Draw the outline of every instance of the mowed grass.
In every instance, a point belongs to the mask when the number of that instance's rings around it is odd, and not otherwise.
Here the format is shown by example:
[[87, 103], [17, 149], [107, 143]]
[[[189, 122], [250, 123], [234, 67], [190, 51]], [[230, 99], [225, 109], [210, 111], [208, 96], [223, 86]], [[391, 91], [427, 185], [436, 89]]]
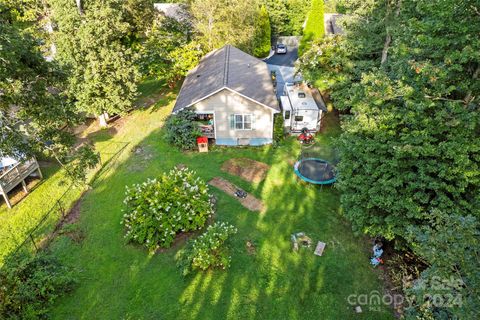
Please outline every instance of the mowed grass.
[[[21, 249], [27, 251], [35, 250], [28, 236], [32, 231], [37, 245], [50, 233], [61, 218], [61, 214], [58, 209], [58, 200], [66, 212], [72, 207], [86, 189], [85, 186], [71, 187], [71, 181], [61, 167], [54, 162], [41, 162], [41, 169], [45, 179], [38, 182], [28, 196], [23, 194], [23, 190], [18, 192], [17, 198], [22, 198], [18, 202], [14, 201], [12, 210], [8, 208], [1, 198], [0, 201], [0, 266], [7, 256], [16, 250], [26, 238], [28, 243]], [[126, 143], [130, 142], [130, 138], [122, 139], [125, 135], [130, 137], [133, 133], [138, 140], [146, 137], [139, 132], [130, 131], [123, 132], [123, 125], [115, 126], [108, 130], [98, 130], [95, 124], [90, 129], [96, 130], [94, 134], [88, 133], [88, 137], [100, 154], [102, 163], [106, 164]], [[151, 107], [150, 111], [142, 113], [147, 119], [150, 112], [159, 106], [166, 105], [175, 98], [175, 93], [160, 94], [165, 91], [165, 82], [160, 80], [148, 79], [139, 86], [139, 101], [144, 100], [153, 95], [159, 101]], [[94, 170], [89, 171], [87, 179], [91, 182], [100, 166]], [[157, 117], [165, 117], [169, 114], [165, 110], [157, 113]], [[152, 129], [158, 128], [158, 124], [152, 124]], [[43, 219], [43, 223], [38, 228], [34, 229]], [[116, 134], [116, 139], [111, 139], [112, 134]], [[145, 123], [140, 117], [139, 122]], [[16, 188], [21, 190], [21, 185]]]
[[[54, 319], [392, 319], [390, 308], [384, 307], [373, 310], [364, 307], [364, 313], [356, 314], [346, 300], [349, 295], [370, 293], [373, 289], [382, 292], [382, 285], [375, 272], [369, 265], [370, 248], [364, 239], [353, 237], [349, 223], [341, 216], [338, 191], [333, 187], [320, 188], [300, 182], [294, 174], [292, 166], [301, 152], [300, 146], [292, 137], [282, 147], [240, 148], [213, 148], [209, 153], [181, 152], [166, 144], [163, 138], [162, 126], [173, 105], [172, 98], [167, 106], [133, 112], [125, 121], [125, 126], [114, 135], [103, 137], [106, 143], [131, 142], [114, 167], [98, 179], [92, 190], [82, 199], [81, 214], [76, 228], [85, 234], [85, 239], [78, 243], [65, 236], [58, 237], [50, 249], [66, 263], [76, 268], [79, 284], [74, 291], [58, 300], [50, 315]], [[156, 176], [180, 163], [187, 165], [207, 181], [216, 176], [221, 176], [233, 182], [264, 201], [266, 209], [263, 213], [249, 212], [235, 199], [212, 187], [211, 191], [218, 199], [215, 219], [228, 222], [236, 226], [239, 231], [232, 240], [232, 265], [227, 271], [212, 270], [183, 277], [176, 266], [176, 255], [181, 245], [162, 253], [150, 255], [142, 248], [125, 243], [121, 222], [125, 186]], [[250, 184], [221, 170], [224, 160], [242, 157], [249, 158], [267, 163], [271, 166], [265, 180], [257, 184]], [[297, 253], [291, 251], [290, 234], [304, 230], [315, 242], [319, 240], [328, 243], [323, 257], [313, 255], [313, 248], [302, 249]], [[335, 117], [330, 113], [325, 124], [327, 129], [319, 138], [318, 145], [329, 149], [339, 131]], [[256, 254], [248, 254], [246, 240], [252, 241], [256, 249]]]
[[[62, 206], [67, 210], [72, 206], [75, 201], [81, 194], [82, 190], [77, 188], [70, 188], [70, 183], [66, 177], [64, 171], [60, 169], [58, 165], [50, 165], [41, 169], [45, 179], [37, 182], [34, 188], [29, 195], [23, 195], [23, 190], [18, 192], [22, 194], [22, 199], [14, 205], [12, 209], [8, 209], [5, 203], [0, 200], [0, 266], [5, 257], [14, 251], [26, 239], [28, 235], [45, 216], [45, 221], [39, 229], [34, 232], [34, 236], [36, 240], [40, 240], [44, 234], [52, 231], [61, 214], [55, 211], [51, 214], [46, 216], [50, 209], [56, 205], [58, 200], [61, 199]], [[34, 248], [29, 244], [28, 248]]]

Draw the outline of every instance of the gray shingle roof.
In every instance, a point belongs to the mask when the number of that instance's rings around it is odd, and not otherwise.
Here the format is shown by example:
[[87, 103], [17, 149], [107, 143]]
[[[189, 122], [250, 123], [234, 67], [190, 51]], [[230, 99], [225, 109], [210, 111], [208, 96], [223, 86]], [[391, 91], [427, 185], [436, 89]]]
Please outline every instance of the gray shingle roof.
[[197, 102], [202, 100], [223, 88], [228, 88], [248, 98], [275, 110], [280, 111], [268, 69], [266, 63], [230, 45], [226, 46], [211, 52], [201, 59], [197, 67], [191, 70], [186, 77], [179, 94], [173, 112], [176, 112], [182, 109], [190, 106]]

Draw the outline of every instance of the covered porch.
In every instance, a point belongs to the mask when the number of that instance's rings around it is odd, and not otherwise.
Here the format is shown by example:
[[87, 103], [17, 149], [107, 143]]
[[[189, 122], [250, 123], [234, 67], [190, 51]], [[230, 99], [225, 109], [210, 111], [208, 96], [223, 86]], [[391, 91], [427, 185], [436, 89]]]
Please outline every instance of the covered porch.
[[214, 113], [212, 112], [196, 112], [197, 116], [196, 121], [202, 134], [202, 136], [204, 136], [210, 139], [215, 139], [215, 124]]

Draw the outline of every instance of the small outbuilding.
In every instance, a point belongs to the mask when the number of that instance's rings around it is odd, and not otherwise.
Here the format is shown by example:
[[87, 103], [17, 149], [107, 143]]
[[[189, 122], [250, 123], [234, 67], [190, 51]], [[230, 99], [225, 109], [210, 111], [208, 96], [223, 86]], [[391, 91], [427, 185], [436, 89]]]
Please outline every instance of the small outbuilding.
[[210, 139], [215, 139], [216, 145], [262, 145], [272, 143], [273, 139], [273, 127], [274, 115], [280, 112], [279, 106], [269, 72], [266, 63], [230, 45], [227, 45], [208, 54], [199, 62], [198, 66], [189, 72], [183, 84], [173, 110], [176, 113], [186, 108], [190, 108], [196, 112], [202, 132]]

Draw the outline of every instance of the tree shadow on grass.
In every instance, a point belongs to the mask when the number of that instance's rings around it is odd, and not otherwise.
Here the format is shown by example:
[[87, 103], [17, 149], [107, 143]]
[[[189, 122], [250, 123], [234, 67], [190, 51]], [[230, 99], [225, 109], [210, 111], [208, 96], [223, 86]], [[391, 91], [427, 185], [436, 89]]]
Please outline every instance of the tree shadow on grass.
[[[209, 153], [184, 153], [174, 149], [164, 143], [162, 130], [156, 130], [135, 144], [149, 147], [153, 154], [147, 167], [142, 171], [131, 172], [130, 168], [136, 160], [134, 154], [128, 153], [120, 159], [115, 173], [101, 178], [95, 187], [84, 200], [79, 223], [87, 234], [83, 244], [77, 244], [64, 237], [59, 237], [52, 247], [55, 253], [67, 263], [76, 266], [80, 280], [78, 289], [60, 301], [53, 310], [53, 317], [61, 318], [188, 319], [327, 319], [356, 317], [346, 299], [349, 294], [368, 292], [379, 288], [379, 284], [369, 267], [361, 247], [351, 233], [350, 227], [338, 213], [339, 194], [335, 188], [318, 188], [299, 182], [294, 174], [290, 161], [298, 157], [300, 148], [291, 140], [283, 147], [239, 148], [219, 149]], [[237, 200], [212, 187], [212, 193], [218, 198], [216, 219], [234, 224], [240, 230], [232, 239], [232, 266], [227, 270], [212, 270], [196, 273], [184, 278], [176, 267], [175, 257], [176, 248], [152, 256], [140, 248], [125, 244], [123, 228], [120, 224], [125, 186], [141, 182], [171, 169], [179, 162], [196, 171], [206, 182], [216, 176], [223, 176], [262, 199], [267, 207], [264, 213], [249, 212]], [[225, 173], [221, 169], [223, 162], [231, 157], [245, 157], [264, 162], [272, 166], [265, 180], [255, 185]], [[291, 250], [290, 234], [304, 230], [313, 240], [328, 243], [323, 257], [313, 255], [313, 247], [300, 249], [299, 253]], [[365, 312], [361, 318], [390, 318], [389, 312], [382, 308], [380, 312]], [[255, 245], [255, 254], [250, 253], [246, 248], [247, 239]]]
[[155, 97], [156, 99], [157, 100], [147, 107], [150, 111], [150, 113], [153, 113], [157, 111], [164, 106], [167, 105], [176, 100], [177, 94], [179, 90], [179, 87], [175, 87], [173, 91], [172, 90], [168, 90], [162, 93]]

